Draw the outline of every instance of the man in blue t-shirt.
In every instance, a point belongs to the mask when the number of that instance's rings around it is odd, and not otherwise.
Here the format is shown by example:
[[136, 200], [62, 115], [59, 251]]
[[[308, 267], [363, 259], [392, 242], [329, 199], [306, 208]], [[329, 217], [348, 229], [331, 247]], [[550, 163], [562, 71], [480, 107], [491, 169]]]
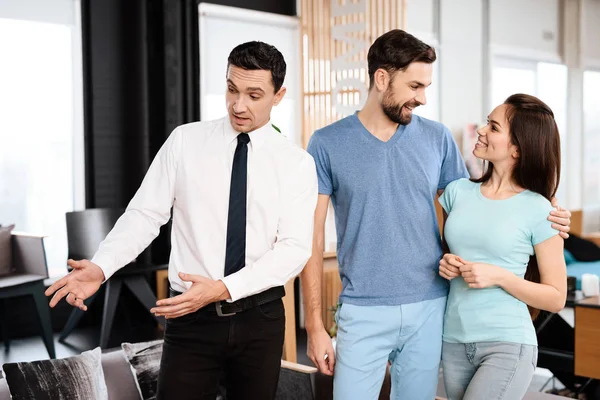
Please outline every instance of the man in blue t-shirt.
[[[334, 374], [334, 398], [341, 400], [365, 400], [378, 398], [388, 361], [392, 364], [392, 398], [433, 399], [437, 387], [442, 339], [443, 320], [448, 286], [438, 273], [442, 249], [434, 202], [436, 196], [451, 182], [469, 176], [456, 144], [448, 129], [439, 123], [412, 114], [413, 109], [426, 103], [425, 90], [431, 83], [432, 65], [436, 58], [434, 49], [402, 30], [393, 30], [378, 38], [369, 49], [368, 64], [370, 83], [369, 95], [363, 110], [314, 132], [307, 149], [315, 160], [319, 181], [319, 198], [315, 216], [315, 236], [313, 242], [313, 255], [301, 275], [305, 304], [309, 356], [322, 373]], [[330, 198], [333, 203], [338, 240], [337, 254], [343, 287], [336, 316], [338, 327], [335, 354], [321, 317], [321, 284], [325, 219]], [[568, 225], [569, 211], [557, 213], [556, 222]]]

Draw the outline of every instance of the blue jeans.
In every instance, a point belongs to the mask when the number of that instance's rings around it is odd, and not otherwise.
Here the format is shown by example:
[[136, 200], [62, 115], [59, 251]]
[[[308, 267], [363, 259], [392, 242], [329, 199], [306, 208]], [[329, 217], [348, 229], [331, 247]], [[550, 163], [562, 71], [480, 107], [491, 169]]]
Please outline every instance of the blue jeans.
[[446, 302], [446, 297], [398, 306], [358, 306], [350, 304], [341, 304], [336, 315], [338, 327], [336, 342], [336, 355], [337, 359], [334, 376], [334, 400], [366, 400], [377, 399], [381, 389], [388, 361], [391, 363], [392, 400], [431, 400], [435, 397], [438, 381], [442, 342], [443, 319]]
[[443, 373], [446, 392], [448, 400], [473, 400], [477, 399], [496, 400], [511, 400], [522, 399], [528, 389], [531, 382], [537, 361], [537, 346], [503, 342], [472, 343], [462, 344], [444, 342], [442, 356]]

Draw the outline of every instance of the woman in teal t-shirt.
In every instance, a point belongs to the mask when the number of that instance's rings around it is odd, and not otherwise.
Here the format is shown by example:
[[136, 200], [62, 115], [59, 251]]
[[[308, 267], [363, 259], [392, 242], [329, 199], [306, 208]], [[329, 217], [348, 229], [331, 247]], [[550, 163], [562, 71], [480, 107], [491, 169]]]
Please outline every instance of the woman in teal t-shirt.
[[557, 312], [563, 308], [566, 300], [566, 269], [563, 253], [563, 241], [546, 217], [552, 208], [550, 200], [556, 193], [560, 175], [560, 138], [553, 114], [549, 107], [533, 96], [517, 94], [510, 97], [490, 114], [487, 125], [478, 130], [479, 139], [472, 154], [488, 163], [483, 177], [474, 180], [460, 179], [449, 184], [439, 200], [447, 215], [444, 230], [444, 238], [450, 251], [440, 261], [439, 274], [450, 282], [444, 325], [442, 360], [445, 385], [449, 400], [520, 399], [525, 395], [531, 381], [537, 361], [537, 341], [533, 321], [540, 309]]

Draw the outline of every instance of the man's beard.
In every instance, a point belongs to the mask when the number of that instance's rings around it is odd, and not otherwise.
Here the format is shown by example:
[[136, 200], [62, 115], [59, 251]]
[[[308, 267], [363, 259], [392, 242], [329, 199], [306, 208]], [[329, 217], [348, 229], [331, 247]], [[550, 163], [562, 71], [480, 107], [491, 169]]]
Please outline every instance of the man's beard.
[[412, 112], [408, 112], [404, 113], [402, 112], [408, 107], [415, 108], [421, 105], [413, 100], [402, 105], [397, 104], [393, 103], [391, 91], [388, 89], [384, 95], [382, 102], [382, 107], [383, 111], [388, 118], [394, 122], [403, 125], [407, 125], [411, 122], [412, 118]]

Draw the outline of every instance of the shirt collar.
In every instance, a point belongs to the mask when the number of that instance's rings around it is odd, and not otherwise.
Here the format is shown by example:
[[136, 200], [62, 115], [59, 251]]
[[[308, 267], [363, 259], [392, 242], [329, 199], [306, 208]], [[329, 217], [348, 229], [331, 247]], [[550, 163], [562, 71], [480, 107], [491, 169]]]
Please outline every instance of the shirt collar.
[[[274, 129], [271, 124], [270, 119], [265, 125], [260, 128], [248, 133], [250, 137], [250, 144], [253, 149], [257, 149], [263, 146], [268, 136]], [[225, 138], [228, 144], [234, 141], [237, 141], [238, 132], [234, 130], [228, 117], [224, 117], [224, 130]]]

